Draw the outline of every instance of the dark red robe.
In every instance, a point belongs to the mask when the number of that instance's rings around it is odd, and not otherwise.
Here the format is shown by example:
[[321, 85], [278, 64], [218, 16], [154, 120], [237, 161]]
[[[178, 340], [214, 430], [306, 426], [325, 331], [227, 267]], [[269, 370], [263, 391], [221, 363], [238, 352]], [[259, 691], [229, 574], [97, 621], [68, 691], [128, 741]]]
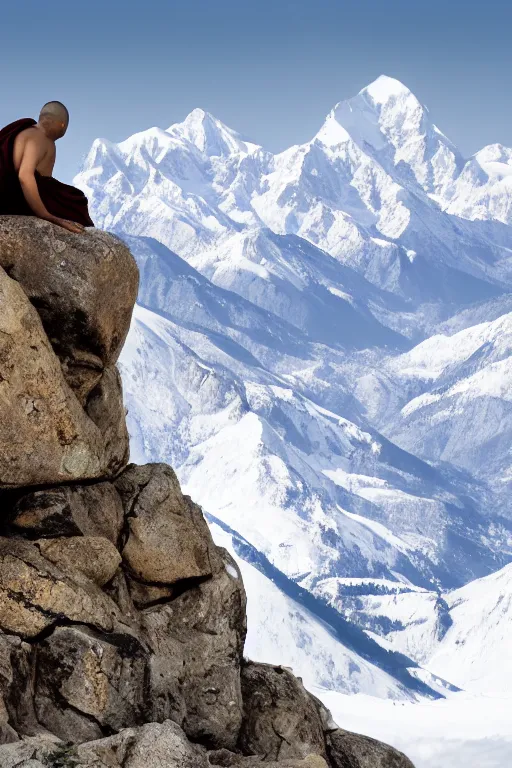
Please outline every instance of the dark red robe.
[[[34, 215], [24, 196], [13, 160], [13, 149], [16, 136], [22, 131], [36, 124], [36, 121], [30, 118], [23, 118], [8, 125], [0, 131], [0, 215]], [[35, 176], [41, 200], [47, 209], [52, 215], [79, 223], [85, 226], [94, 226], [88, 211], [88, 202], [83, 192], [76, 188], [58, 181], [52, 177], [43, 176], [36, 171]]]

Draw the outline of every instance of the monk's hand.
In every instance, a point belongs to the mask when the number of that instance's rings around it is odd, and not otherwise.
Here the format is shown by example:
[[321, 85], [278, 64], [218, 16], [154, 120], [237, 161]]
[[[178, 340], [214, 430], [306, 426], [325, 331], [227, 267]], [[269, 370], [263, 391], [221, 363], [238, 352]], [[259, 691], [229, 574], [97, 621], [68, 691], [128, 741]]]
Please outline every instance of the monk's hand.
[[59, 218], [55, 218], [52, 222], [71, 232], [79, 234], [84, 232], [85, 228], [82, 224], [64, 219]]

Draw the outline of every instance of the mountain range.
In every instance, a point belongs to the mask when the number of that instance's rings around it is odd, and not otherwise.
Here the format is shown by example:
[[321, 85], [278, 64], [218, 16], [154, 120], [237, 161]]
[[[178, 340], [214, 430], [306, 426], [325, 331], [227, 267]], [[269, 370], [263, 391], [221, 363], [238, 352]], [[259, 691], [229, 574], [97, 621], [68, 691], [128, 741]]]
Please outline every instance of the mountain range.
[[428, 111], [402, 83], [383, 75], [353, 98], [336, 105], [311, 141], [274, 155], [199, 108], [168, 129], [150, 128], [117, 144], [97, 138], [74, 182], [87, 193], [94, 222], [126, 239], [142, 272], [139, 301], [121, 363], [134, 460], [172, 462], [186, 490], [203, 506], [217, 538], [230, 547], [241, 564], [248, 587], [251, 657], [266, 659], [270, 645], [312, 685], [397, 699], [448, 696], [460, 688], [476, 694], [501, 694], [511, 682], [512, 669], [498, 669], [511, 621], [512, 516], [510, 498], [512, 271], [512, 150], [492, 144], [467, 160], [433, 122]]

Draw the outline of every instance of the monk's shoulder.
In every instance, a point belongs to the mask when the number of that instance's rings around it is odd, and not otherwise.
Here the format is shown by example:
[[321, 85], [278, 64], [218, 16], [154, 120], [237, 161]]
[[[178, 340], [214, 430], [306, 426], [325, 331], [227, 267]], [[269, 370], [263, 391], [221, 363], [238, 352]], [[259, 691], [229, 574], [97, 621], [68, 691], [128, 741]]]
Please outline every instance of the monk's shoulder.
[[23, 149], [28, 144], [36, 145], [41, 151], [47, 151], [51, 148], [52, 144], [51, 140], [40, 130], [34, 126], [25, 129], [19, 133], [15, 140], [15, 148]]
[[34, 126], [32, 126], [25, 129], [16, 137], [25, 142], [29, 141], [33, 141], [42, 146], [49, 142], [48, 138], [47, 138], [43, 132]]
[[22, 131], [16, 136], [13, 147], [13, 159], [16, 170], [19, 170], [23, 157], [28, 147], [36, 148], [37, 156], [40, 160], [49, 154], [49, 141], [45, 135], [38, 129], [34, 127], [28, 127]]

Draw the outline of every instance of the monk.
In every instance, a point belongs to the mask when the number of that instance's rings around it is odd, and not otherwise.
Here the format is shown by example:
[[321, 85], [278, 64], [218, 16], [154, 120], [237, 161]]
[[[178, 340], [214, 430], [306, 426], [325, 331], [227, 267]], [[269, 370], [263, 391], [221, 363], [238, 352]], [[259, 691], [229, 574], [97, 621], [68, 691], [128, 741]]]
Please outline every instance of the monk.
[[69, 123], [68, 109], [59, 101], [52, 101], [43, 106], [37, 122], [29, 117], [11, 123], [0, 131], [0, 215], [34, 215], [58, 225], [74, 233], [82, 233], [86, 226], [94, 226], [88, 211], [88, 201], [84, 194], [76, 188], [60, 182], [52, 177], [56, 156], [55, 142], [65, 134]]

